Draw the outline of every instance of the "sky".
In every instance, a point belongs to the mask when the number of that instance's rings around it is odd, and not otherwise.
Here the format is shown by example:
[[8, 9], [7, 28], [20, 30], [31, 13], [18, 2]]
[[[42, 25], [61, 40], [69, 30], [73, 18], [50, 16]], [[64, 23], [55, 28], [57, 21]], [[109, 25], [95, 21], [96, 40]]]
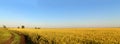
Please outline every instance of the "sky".
[[120, 0], [0, 0], [0, 25], [3, 26], [1, 25], [12, 26], [17, 26], [24, 25], [28, 27], [35, 27], [33, 26], [42, 27], [120, 27]]

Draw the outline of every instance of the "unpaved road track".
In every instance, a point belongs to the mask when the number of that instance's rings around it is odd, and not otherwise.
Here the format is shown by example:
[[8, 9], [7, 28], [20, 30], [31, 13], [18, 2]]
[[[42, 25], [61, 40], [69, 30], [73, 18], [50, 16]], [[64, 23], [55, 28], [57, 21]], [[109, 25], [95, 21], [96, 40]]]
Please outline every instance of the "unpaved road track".
[[11, 44], [14, 39], [14, 37], [15, 37], [13, 33], [11, 33], [11, 37], [3, 44]]
[[20, 37], [20, 44], [26, 44], [24, 35], [23, 35], [19, 33], [17, 33]]
[[21, 42], [17, 44], [26, 44], [24, 35], [21, 34], [16, 32], [14, 32], [12, 34], [11, 32], [11, 37], [3, 44], [11, 44], [14, 40], [15, 37], [17, 37], [13, 34], [14, 33], [18, 34], [20, 37], [20, 41], [18, 42]]

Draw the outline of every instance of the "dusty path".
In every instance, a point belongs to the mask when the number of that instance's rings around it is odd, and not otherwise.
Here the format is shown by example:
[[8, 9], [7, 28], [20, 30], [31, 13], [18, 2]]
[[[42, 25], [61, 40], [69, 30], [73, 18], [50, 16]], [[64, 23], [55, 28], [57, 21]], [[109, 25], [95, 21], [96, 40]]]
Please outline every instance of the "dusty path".
[[20, 44], [26, 44], [24, 35], [20, 33], [15, 32], [20, 36]]
[[18, 44], [26, 44], [24, 35], [21, 34], [17, 32], [15, 32], [11, 33], [11, 37], [3, 44], [10, 44], [14, 41], [15, 35], [13, 34], [14, 33], [18, 34], [20, 37], [20, 43]]
[[13, 33], [11, 33], [11, 37], [3, 44], [11, 44], [14, 39], [14, 37], [15, 37]]

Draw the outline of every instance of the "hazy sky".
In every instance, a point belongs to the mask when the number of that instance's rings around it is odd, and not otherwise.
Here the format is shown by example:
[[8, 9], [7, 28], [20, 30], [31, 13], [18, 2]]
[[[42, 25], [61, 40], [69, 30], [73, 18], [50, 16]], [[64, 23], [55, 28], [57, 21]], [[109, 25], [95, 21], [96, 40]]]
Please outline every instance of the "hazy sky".
[[120, 0], [0, 0], [0, 25], [15, 26], [23, 25], [27, 26], [31, 26], [48, 27], [120, 27]]

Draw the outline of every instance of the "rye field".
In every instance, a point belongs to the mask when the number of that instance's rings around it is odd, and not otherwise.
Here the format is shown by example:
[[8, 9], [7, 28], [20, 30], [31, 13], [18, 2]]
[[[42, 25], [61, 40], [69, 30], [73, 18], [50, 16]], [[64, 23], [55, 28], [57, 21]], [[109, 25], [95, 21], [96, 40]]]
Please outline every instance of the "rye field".
[[38, 29], [30, 28], [21, 29], [13, 28], [9, 28], [9, 30], [15, 31], [21, 33], [27, 37], [27, 40], [32, 42], [29, 42], [29, 44], [120, 44], [120, 28], [42, 28]]

